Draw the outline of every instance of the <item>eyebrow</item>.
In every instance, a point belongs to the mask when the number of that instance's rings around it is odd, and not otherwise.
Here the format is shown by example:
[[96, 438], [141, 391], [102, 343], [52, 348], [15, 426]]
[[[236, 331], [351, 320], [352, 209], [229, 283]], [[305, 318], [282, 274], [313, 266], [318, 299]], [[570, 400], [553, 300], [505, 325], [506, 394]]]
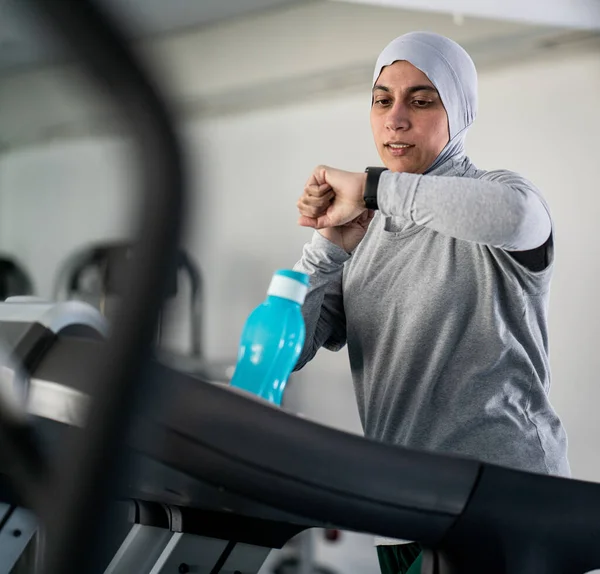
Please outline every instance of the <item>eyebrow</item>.
[[[411, 87], [407, 89], [408, 94], [411, 94], [422, 91], [427, 91], [432, 92], [438, 94], [437, 90], [432, 86], [428, 85], [417, 85]], [[372, 91], [374, 92], [377, 90], [385, 91], [386, 92], [391, 93], [391, 89], [385, 86], [381, 85], [375, 85]]]

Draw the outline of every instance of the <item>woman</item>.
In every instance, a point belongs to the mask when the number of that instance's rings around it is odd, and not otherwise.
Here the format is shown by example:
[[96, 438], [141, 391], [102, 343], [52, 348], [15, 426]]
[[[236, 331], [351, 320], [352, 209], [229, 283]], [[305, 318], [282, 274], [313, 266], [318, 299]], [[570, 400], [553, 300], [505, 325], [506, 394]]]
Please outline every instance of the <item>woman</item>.
[[[465, 153], [464, 140], [477, 110], [477, 74], [471, 58], [458, 44], [440, 35], [418, 32], [396, 38], [379, 54], [373, 78], [371, 125], [376, 146], [385, 168], [355, 174], [321, 165], [314, 170], [299, 201], [300, 224], [316, 230], [295, 268], [310, 274], [311, 287], [303, 309], [307, 330], [306, 342], [296, 369], [301, 369], [321, 347], [336, 351], [347, 345], [360, 416], [366, 437], [410, 448], [453, 454], [538, 473], [570, 476], [566, 434], [548, 399], [550, 380], [548, 353], [547, 307], [553, 264], [553, 232], [548, 206], [537, 189], [523, 177], [507, 170], [485, 171], [476, 168]], [[419, 545], [395, 540], [377, 540], [382, 573], [405, 573], [419, 554]]]

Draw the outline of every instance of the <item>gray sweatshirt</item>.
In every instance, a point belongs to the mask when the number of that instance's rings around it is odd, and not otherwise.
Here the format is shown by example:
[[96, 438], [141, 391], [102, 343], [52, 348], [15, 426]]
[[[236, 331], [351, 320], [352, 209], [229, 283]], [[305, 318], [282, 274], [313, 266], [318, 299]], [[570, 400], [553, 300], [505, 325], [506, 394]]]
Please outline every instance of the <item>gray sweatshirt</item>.
[[[366, 437], [415, 449], [447, 453], [538, 473], [570, 476], [565, 431], [549, 400], [550, 379], [547, 316], [553, 260], [552, 226], [548, 208], [536, 187], [512, 171], [480, 171], [465, 157], [448, 161], [429, 175], [385, 172], [379, 181], [378, 200], [380, 208], [360, 244], [351, 255], [315, 232], [294, 269], [309, 273], [311, 284], [303, 309], [307, 332], [305, 345], [295, 370], [308, 363], [322, 346], [335, 352], [347, 345], [358, 409]], [[533, 272], [511, 252], [529, 250], [545, 244], [546, 268]]]

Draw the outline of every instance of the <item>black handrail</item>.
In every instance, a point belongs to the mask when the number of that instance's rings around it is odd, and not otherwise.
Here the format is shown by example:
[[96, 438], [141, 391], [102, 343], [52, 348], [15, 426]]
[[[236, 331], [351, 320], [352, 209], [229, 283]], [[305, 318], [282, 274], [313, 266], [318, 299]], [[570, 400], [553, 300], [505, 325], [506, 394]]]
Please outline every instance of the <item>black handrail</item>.
[[[107, 500], [115, 487], [124, 453], [124, 440], [142, 385], [142, 373], [148, 359], [170, 274], [175, 272], [175, 263], [182, 224], [185, 180], [179, 139], [175, 129], [173, 115], [152, 75], [128, 46], [127, 36], [107, 12], [90, 0], [33, 0], [19, 5], [28, 7], [43, 20], [78, 58], [96, 87], [114, 103], [120, 120], [130, 133], [138, 171], [141, 199], [134, 246], [136, 252], [131, 265], [120, 312], [105, 350], [98, 364], [90, 366], [90, 377], [94, 382], [93, 405], [84, 431], [73, 434], [71, 443], [65, 447], [47, 487], [42, 506], [35, 500], [34, 510], [40, 515], [48, 537], [45, 571], [50, 573], [95, 572], [94, 553], [100, 534], [107, 524]], [[24, 469], [29, 458], [24, 451], [11, 461]]]

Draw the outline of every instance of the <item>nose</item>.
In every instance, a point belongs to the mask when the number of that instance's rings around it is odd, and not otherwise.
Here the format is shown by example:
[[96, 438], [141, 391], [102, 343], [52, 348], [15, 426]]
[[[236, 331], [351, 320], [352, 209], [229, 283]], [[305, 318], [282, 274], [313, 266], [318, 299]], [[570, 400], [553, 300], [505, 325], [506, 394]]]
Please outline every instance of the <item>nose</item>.
[[407, 130], [410, 126], [408, 111], [407, 107], [400, 102], [398, 102], [389, 109], [385, 119], [385, 128], [391, 131]]

